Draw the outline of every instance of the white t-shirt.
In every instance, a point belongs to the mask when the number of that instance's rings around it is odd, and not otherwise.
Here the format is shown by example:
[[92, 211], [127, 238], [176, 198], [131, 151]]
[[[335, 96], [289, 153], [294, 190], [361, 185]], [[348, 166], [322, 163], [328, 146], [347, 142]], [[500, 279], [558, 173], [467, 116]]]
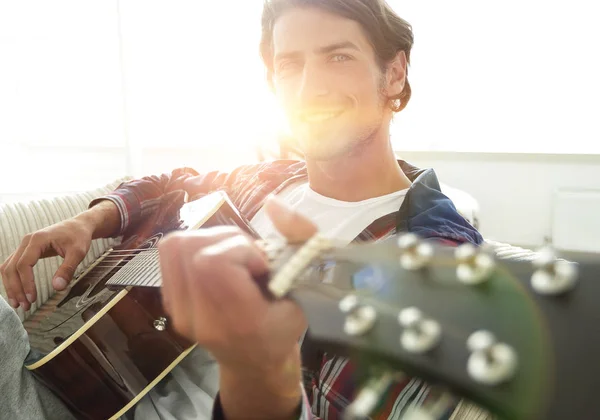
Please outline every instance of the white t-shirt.
[[[356, 202], [350, 202], [342, 201], [323, 196], [311, 189], [307, 181], [286, 186], [277, 196], [295, 210], [313, 221], [323, 235], [335, 240], [342, 245], [350, 243], [367, 227], [377, 219], [388, 214], [398, 211], [405, 197], [407, 189], [382, 196]], [[252, 226], [263, 239], [279, 238], [280, 234], [276, 230], [262, 207], [250, 221]]]

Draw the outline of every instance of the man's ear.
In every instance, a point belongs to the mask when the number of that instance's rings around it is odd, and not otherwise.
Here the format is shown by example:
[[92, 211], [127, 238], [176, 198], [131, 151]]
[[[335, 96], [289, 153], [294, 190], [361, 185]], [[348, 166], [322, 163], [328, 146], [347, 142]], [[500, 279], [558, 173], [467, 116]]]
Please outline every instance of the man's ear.
[[397, 97], [403, 90], [406, 82], [407, 66], [407, 59], [404, 51], [400, 50], [396, 55], [393, 60], [389, 62], [386, 71], [386, 79], [387, 83], [386, 88], [386, 93], [389, 98]]

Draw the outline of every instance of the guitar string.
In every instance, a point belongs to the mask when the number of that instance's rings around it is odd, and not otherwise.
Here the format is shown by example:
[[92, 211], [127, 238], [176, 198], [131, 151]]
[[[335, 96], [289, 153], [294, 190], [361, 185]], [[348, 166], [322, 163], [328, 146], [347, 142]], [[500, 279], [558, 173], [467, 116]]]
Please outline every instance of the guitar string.
[[[104, 268], [106, 269], [123, 267], [132, 262], [138, 263], [142, 258], [153, 264], [159, 260], [158, 253], [156, 250], [151, 250], [154, 252], [147, 252], [150, 250], [144, 250], [143, 252], [119, 256], [106, 256], [96, 265], [91, 269]], [[429, 266], [454, 266], [457, 264], [457, 260], [452, 256], [439, 255], [431, 261], [430, 260]], [[391, 261], [391, 258], [395, 258], [400, 256], [400, 254], [396, 255], [386, 255], [381, 258], [386, 261]], [[330, 256], [338, 261], [348, 258], [350, 256], [338, 255]], [[359, 262], [364, 258], [360, 258], [360, 256], [354, 255], [354, 260]], [[371, 262], [383, 261], [377, 259], [373, 260], [371, 255]]]
[[[133, 252], [140, 251], [157, 251], [157, 248], [130, 248], [132, 249], [117, 250], [113, 250], [108, 252], [107, 256], [112, 255], [127, 255]], [[282, 246], [286, 243], [280, 240], [269, 241], [261, 239], [254, 242], [260, 246], [266, 246], [270, 245], [277, 246]]]
[[[151, 254], [155, 257], [158, 253], [158, 248], [144, 248], [142, 249], [134, 249], [119, 251], [114, 250], [105, 255], [103, 259], [93, 268], [116, 268], [120, 264], [124, 265], [133, 260], [136, 256], [143, 255], [147, 255]], [[281, 242], [274, 242], [273, 245], [277, 246], [281, 246]], [[126, 259], [129, 257], [134, 257], [130, 259]]]
[[[157, 248], [143, 248], [141, 249], [135, 249], [119, 251], [111, 251], [107, 254], [94, 266], [86, 273], [86, 277], [104, 277], [109, 270], [120, 269], [107, 281], [113, 285], [145, 285], [149, 283], [156, 284], [160, 279], [160, 267]], [[438, 256], [437, 266], [441, 262]], [[451, 261], [444, 261], [447, 263]], [[338, 255], [337, 259], [340, 259]]]

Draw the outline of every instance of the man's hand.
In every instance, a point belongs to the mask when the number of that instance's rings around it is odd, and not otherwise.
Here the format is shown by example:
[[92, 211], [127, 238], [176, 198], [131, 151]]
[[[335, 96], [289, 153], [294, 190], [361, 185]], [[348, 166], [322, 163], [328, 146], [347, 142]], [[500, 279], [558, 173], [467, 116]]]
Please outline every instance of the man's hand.
[[7, 294], [9, 304], [16, 309], [21, 305], [26, 311], [37, 298], [33, 274], [33, 268], [40, 258], [58, 255], [62, 256], [64, 260], [52, 280], [53, 287], [57, 290], [63, 290], [71, 280], [76, 268], [84, 258], [88, 251], [92, 240], [92, 229], [80, 221], [71, 219], [59, 223], [25, 236], [17, 249], [0, 267], [0, 271]]
[[[163, 300], [177, 331], [210, 351], [219, 363], [221, 370], [221, 402], [228, 418], [247, 418], [249, 413], [267, 418], [275, 418], [292, 414], [300, 400], [300, 362], [297, 343], [306, 326], [304, 316], [297, 305], [287, 300], [270, 301], [265, 298], [254, 279], [268, 272], [267, 262], [263, 253], [245, 233], [235, 227], [219, 227], [169, 235], [158, 245], [163, 279]], [[311, 222], [272, 199], [267, 202], [265, 209], [276, 227], [291, 242], [306, 240], [316, 233], [316, 228]]]
[[0, 273], [7, 295], [9, 304], [14, 308], [21, 306], [26, 310], [30, 310], [30, 304], [36, 301], [37, 295], [33, 274], [33, 268], [39, 259], [58, 255], [65, 259], [53, 277], [52, 284], [56, 290], [64, 290], [71, 281], [77, 267], [85, 257], [90, 247], [92, 239], [101, 235], [110, 230], [114, 231], [120, 220], [117, 208], [111, 201], [104, 201], [91, 209], [71, 219], [50, 226], [25, 236], [16, 251], [11, 254], [0, 266]]

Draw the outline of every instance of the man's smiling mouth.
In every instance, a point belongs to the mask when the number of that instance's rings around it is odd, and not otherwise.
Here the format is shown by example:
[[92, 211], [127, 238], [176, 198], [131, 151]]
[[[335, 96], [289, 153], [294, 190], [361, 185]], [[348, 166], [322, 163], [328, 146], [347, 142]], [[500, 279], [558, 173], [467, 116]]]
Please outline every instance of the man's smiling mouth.
[[305, 112], [300, 114], [300, 121], [307, 123], [318, 123], [327, 121], [335, 118], [342, 114], [344, 110], [332, 110], [330, 111], [323, 111]]

